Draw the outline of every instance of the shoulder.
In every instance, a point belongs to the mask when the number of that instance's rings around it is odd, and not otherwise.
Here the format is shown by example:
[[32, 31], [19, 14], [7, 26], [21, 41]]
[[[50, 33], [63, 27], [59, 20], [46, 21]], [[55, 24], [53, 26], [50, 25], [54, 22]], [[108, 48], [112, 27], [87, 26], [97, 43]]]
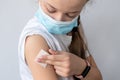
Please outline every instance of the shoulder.
[[26, 47], [29, 47], [30, 51], [34, 46], [35, 48], [39, 47], [44, 48], [46, 51], [48, 48], [48, 46], [46, 41], [41, 35], [35, 34], [34, 35], [30, 35], [26, 37], [25, 43]]

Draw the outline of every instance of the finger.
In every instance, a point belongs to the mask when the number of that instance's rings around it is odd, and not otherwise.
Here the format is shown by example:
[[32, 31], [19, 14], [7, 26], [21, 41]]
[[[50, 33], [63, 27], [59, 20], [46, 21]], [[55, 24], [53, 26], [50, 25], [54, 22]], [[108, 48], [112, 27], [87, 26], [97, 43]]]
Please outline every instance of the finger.
[[65, 73], [58, 70], [54, 71], [59, 75], [63, 77], [68, 77], [69, 75]]
[[57, 70], [61, 72], [64, 72], [64, 67], [62, 66], [54, 66], [55, 70]]
[[[51, 55], [50, 56], [42, 56], [42, 57], [37, 59], [38, 62], [42, 62], [43, 63], [47, 62], [51, 64], [51, 63], [58, 64], [59, 62], [63, 62], [61, 59], [59, 60], [54, 56]], [[59, 62], [58, 61], [59, 61]]]
[[37, 58], [39, 59], [36, 59], [36, 61], [41, 63], [45, 63], [45, 60], [41, 58]]
[[63, 72], [59, 71], [60, 70], [55, 70], [55, 71], [58, 75], [63, 76]]
[[54, 50], [50, 49], [49, 48], [49, 53], [50, 53], [54, 55], [59, 53], [58, 52]]
[[45, 63], [56, 66], [63, 66], [61, 65], [62, 63], [58, 61], [48, 60], [41, 60], [42, 63]]
[[70, 69], [62, 66], [54, 66], [55, 70], [57, 70], [66, 74], [70, 74]]
[[40, 59], [44, 60], [48, 60], [59, 61], [63, 61], [65, 56], [63, 55], [45, 55], [40, 58]]

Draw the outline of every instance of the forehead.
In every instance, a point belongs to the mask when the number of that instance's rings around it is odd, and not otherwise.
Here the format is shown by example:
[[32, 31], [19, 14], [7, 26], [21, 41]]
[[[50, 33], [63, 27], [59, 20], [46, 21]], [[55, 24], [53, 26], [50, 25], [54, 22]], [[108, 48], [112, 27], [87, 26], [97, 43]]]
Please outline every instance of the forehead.
[[88, 0], [42, 0], [49, 4], [56, 8], [56, 9], [60, 9], [59, 10], [68, 12], [71, 11], [80, 11], [87, 1]]

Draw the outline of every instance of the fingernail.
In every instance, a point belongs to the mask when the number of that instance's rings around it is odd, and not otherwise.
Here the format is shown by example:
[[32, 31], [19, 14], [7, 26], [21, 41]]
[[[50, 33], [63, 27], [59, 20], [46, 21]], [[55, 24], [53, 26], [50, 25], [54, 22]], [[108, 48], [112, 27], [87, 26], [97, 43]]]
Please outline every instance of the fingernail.
[[50, 52], [54, 50], [50, 49], [49, 49]]
[[48, 50], [50, 51], [52, 55], [55, 55], [56, 53], [56, 51], [51, 49]]
[[37, 61], [40, 62], [43, 60], [40, 58], [38, 58]]
[[43, 55], [42, 54], [41, 59], [43, 59], [47, 58], [47, 55]]

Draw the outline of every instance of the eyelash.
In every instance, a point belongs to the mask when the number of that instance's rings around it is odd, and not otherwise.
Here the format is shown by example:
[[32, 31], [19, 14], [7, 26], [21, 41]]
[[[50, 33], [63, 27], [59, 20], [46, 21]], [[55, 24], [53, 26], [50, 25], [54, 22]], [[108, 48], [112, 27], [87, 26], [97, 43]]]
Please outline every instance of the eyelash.
[[47, 7], [47, 11], [50, 13], [55, 13], [56, 11], [55, 10], [51, 11], [53, 10], [50, 11]]
[[[51, 11], [47, 8], [48, 12], [51, 13], [51, 14], [57, 12], [55, 10]], [[71, 16], [68, 14], [64, 14], [70, 18], [74, 18], [76, 16]]]
[[67, 16], [71, 18], [75, 18], [75, 16], [71, 16], [68, 14], [66, 14]]

